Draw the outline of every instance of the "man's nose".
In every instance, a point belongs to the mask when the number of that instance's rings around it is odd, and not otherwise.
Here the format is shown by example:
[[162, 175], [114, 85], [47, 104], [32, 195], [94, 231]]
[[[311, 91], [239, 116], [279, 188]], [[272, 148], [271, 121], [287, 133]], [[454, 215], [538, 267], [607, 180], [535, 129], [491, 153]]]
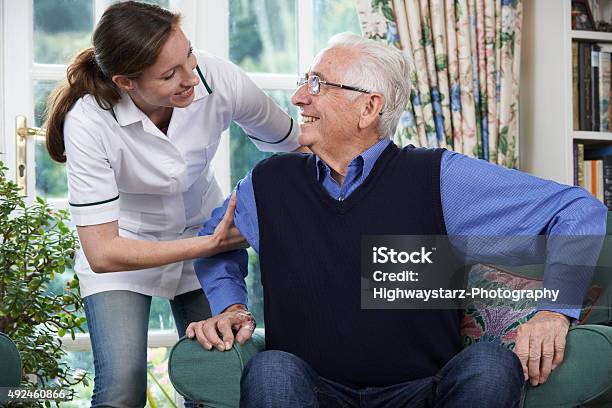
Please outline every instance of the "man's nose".
[[298, 87], [292, 96], [291, 99], [292, 104], [296, 106], [308, 105], [311, 101], [311, 96], [308, 91], [308, 87], [306, 83]]

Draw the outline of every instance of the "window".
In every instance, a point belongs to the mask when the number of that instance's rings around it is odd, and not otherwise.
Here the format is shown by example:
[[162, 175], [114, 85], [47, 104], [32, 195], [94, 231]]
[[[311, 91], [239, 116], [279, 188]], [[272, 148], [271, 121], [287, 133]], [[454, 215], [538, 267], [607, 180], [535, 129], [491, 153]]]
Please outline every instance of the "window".
[[[231, 60], [248, 73], [257, 85], [263, 89], [297, 121], [297, 109], [289, 103], [299, 73], [305, 71], [318, 50], [323, 48], [331, 35], [345, 31], [360, 32], [354, 0], [224, 0], [205, 2], [194, 0], [159, 0], [149, 2], [180, 11], [183, 17], [183, 28], [195, 46]], [[35, 126], [41, 126], [44, 121], [47, 96], [63, 77], [70, 58], [78, 51], [90, 45], [92, 30], [105, 8], [115, 1], [105, 0], [32, 0], [33, 38], [30, 78]], [[226, 194], [259, 161], [268, 155], [257, 150], [238, 126], [232, 124], [223, 140], [214, 162], [217, 176]], [[44, 139], [36, 142], [36, 193], [65, 207], [67, 192], [64, 166], [52, 162], [46, 152]], [[174, 323], [168, 302], [161, 299], [154, 299], [151, 307], [149, 340], [162, 349], [172, 346], [176, 338], [167, 334], [174, 330]], [[257, 255], [250, 250], [248, 286], [251, 306], [261, 328], [263, 325], [263, 299]], [[87, 335], [80, 335], [74, 343], [68, 337], [64, 339], [65, 348], [71, 352], [66, 360], [76, 368], [86, 369], [93, 375], [93, 364]], [[71, 406], [85, 406], [91, 390], [82, 392], [83, 403], [73, 402]], [[62, 282], [58, 281], [55, 286], [61, 291]]]

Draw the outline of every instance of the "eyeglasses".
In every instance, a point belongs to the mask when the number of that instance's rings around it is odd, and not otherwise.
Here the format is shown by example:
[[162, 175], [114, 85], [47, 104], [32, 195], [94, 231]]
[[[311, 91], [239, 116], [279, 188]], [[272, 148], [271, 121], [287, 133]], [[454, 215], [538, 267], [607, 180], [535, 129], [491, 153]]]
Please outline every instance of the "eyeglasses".
[[305, 74], [298, 79], [297, 86], [300, 87], [305, 84], [307, 84], [310, 95], [318, 95], [320, 92], [320, 85], [323, 84], [329, 86], [337, 87], [343, 89], [365, 93], [369, 94], [372, 92], [361, 88], [331, 82], [322, 80], [316, 75], [311, 75]]

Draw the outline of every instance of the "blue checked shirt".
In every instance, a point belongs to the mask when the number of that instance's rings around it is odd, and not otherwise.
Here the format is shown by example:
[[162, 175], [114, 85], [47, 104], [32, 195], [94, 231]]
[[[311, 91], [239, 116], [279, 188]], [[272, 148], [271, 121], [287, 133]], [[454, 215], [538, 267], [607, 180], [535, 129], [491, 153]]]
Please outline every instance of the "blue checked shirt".
[[[595, 265], [606, 230], [607, 208], [584, 189], [541, 179], [519, 171], [506, 168], [450, 151], [444, 151], [441, 162], [440, 189], [443, 213], [447, 231], [453, 244], [453, 236], [530, 236], [545, 235], [602, 237], [586, 249], [578, 243], [575, 249], [588, 265]], [[233, 304], [247, 304], [247, 293], [244, 279], [247, 273], [247, 251], [241, 250], [195, 260], [195, 270], [199, 280], [206, 293], [214, 316]], [[391, 141], [386, 137], [350, 161], [344, 182], [341, 186], [331, 177], [330, 168], [317, 156], [317, 178], [328, 193], [336, 199], [343, 200], [362, 184], [369, 174], [379, 156]], [[237, 201], [234, 223], [256, 252], [259, 248], [259, 228], [251, 172], [236, 185]], [[224, 215], [228, 200], [222, 206], [215, 209], [200, 231], [198, 235], [210, 235]], [[579, 317], [580, 309], [556, 309], [548, 307], [541, 310], [553, 310], [575, 319]], [[514, 248], [514, 253], [523, 251], [526, 257], [533, 253], [532, 241], [525, 240], [522, 248]], [[545, 270], [544, 279], [545, 285], [555, 279], [564, 280]], [[546, 264], [554, 263], [559, 254], [547, 253]], [[485, 258], [488, 254], [483, 246], [481, 255]], [[567, 256], [566, 246], [562, 258]], [[471, 253], [478, 260], [478, 253]]]

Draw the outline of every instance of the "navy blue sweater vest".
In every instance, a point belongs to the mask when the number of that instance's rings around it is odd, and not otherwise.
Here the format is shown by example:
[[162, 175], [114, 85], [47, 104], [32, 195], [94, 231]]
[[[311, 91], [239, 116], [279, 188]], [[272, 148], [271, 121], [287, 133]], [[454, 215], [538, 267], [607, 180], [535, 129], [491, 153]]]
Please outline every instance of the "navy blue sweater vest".
[[366, 180], [344, 202], [332, 199], [316, 179], [316, 163], [314, 155], [294, 154], [274, 156], [259, 163], [252, 172], [259, 225], [261, 278], [264, 290], [264, 310], [267, 348], [293, 353], [307, 362], [323, 377], [354, 387], [385, 386], [434, 375], [461, 349], [459, 329], [461, 312], [457, 310], [362, 310], [360, 306], [360, 262], [361, 236], [371, 234], [419, 235], [446, 234], [440, 199], [440, 162], [443, 149], [399, 148], [392, 143], [381, 155]]

